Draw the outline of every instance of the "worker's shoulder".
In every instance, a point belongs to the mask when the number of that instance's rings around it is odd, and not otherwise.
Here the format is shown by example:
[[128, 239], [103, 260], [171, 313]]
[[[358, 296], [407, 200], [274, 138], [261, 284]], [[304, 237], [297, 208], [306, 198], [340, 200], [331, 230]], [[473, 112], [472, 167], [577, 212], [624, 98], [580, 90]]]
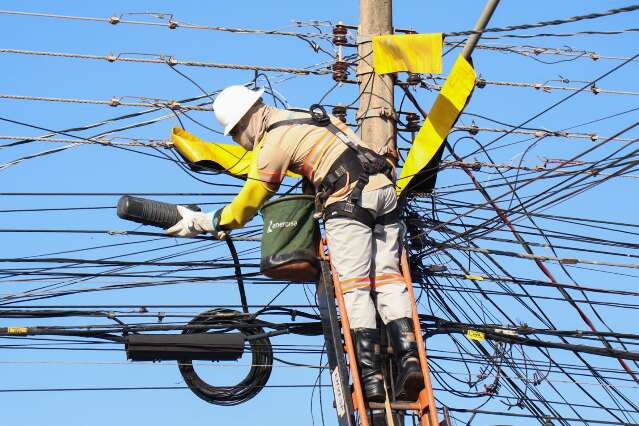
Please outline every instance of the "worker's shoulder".
[[284, 140], [298, 140], [303, 137], [305, 133], [313, 130], [313, 126], [310, 126], [298, 123], [283, 123], [289, 120], [304, 119], [308, 119], [310, 115], [302, 110], [291, 110], [272, 108], [267, 126], [267, 131], [264, 137], [264, 144], [280, 143]]
[[[301, 118], [309, 118], [309, 114], [303, 110], [299, 109], [292, 110], [288, 109], [271, 108], [271, 111], [269, 119], [268, 127], [272, 126], [276, 123], [288, 120], [296, 119]], [[286, 126], [273, 127], [272, 131], [274, 131]]]

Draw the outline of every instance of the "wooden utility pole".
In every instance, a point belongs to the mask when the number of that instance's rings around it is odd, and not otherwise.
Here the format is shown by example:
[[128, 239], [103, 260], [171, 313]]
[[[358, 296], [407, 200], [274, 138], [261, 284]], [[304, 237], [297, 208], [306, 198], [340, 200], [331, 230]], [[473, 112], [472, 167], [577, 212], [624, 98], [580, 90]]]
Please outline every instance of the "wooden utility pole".
[[392, 0], [360, 0], [360, 23], [358, 33], [358, 44], [359, 62], [357, 68], [357, 77], [360, 87], [359, 109], [357, 115], [358, 124], [361, 124], [361, 138], [364, 145], [382, 154], [387, 153], [394, 158], [398, 158], [396, 147], [396, 126], [394, 106], [394, 76], [390, 74], [381, 76], [375, 74], [373, 68], [372, 44], [371, 40], [373, 36], [392, 33]]

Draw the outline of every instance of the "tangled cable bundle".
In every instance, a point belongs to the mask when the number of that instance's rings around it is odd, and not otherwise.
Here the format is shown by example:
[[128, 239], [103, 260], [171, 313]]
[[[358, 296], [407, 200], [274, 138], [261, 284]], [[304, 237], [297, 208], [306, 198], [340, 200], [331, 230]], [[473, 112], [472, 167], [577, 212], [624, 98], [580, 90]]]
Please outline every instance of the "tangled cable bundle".
[[[219, 328], [220, 322], [220, 314], [229, 317], [223, 320], [224, 325], [228, 324], [228, 328], [219, 332], [236, 329], [245, 334], [250, 345], [252, 356], [251, 368], [246, 377], [235, 386], [212, 386], [200, 378], [193, 367], [192, 360], [182, 360], [178, 362], [179, 369], [188, 387], [200, 398], [210, 403], [223, 406], [239, 405], [253, 398], [261, 391], [271, 375], [273, 360], [273, 351], [269, 338], [264, 336], [265, 332], [260, 326], [251, 326], [251, 322], [246, 320], [244, 315], [236, 311], [223, 309], [216, 309], [202, 313], [189, 322], [189, 325], [214, 325]], [[186, 328], [182, 334], [207, 332], [207, 329], [195, 328]]]

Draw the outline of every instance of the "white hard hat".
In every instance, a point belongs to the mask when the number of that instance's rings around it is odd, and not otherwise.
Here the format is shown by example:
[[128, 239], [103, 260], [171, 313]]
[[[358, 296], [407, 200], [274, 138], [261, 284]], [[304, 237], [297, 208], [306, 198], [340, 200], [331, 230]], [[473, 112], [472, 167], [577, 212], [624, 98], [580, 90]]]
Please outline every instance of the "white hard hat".
[[251, 90], [241, 85], [234, 85], [226, 88], [219, 93], [214, 101], [213, 106], [215, 115], [218, 121], [224, 128], [224, 135], [227, 135], [257, 101], [262, 95], [265, 89], [260, 89], [256, 91]]

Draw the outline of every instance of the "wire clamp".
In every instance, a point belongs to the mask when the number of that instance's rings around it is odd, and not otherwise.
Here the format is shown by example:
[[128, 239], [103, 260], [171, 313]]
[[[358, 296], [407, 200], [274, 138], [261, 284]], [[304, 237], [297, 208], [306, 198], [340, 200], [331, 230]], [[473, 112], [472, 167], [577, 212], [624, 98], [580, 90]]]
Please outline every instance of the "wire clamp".
[[341, 121], [345, 124], [347, 120], [346, 115], [347, 117], [347, 111], [346, 107], [340, 104], [333, 106], [332, 111], [331, 110], [332, 115], [336, 117]]
[[413, 112], [410, 112], [405, 114], [406, 125], [405, 128], [406, 130], [411, 132], [415, 132], [419, 131], [420, 127], [420, 119], [418, 114]]

